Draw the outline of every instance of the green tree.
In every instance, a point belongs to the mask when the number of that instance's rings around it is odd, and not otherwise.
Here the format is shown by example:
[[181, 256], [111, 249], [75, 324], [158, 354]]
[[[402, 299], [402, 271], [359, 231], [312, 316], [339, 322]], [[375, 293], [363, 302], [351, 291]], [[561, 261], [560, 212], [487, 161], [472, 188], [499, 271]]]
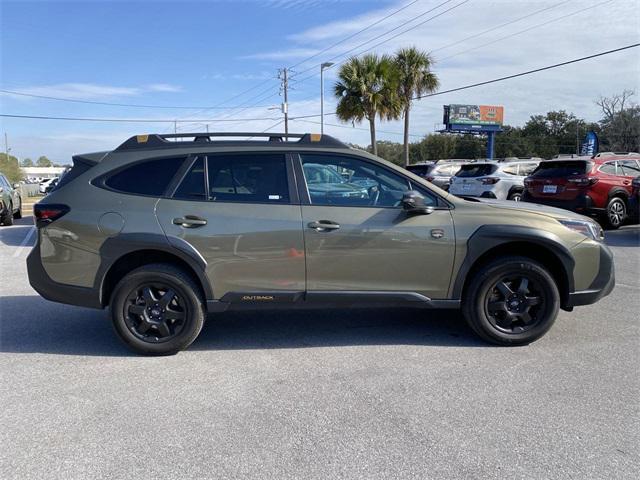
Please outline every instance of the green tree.
[[30, 158], [26, 158], [22, 160], [21, 165], [23, 167], [32, 167], [34, 166], [33, 162]]
[[10, 155], [7, 157], [6, 153], [0, 153], [0, 171], [6, 176], [10, 183], [14, 183], [18, 182], [23, 179], [23, 174], [20, 169], [18, 159], [15, 157]]
[[36, 166], [41, 167], [51, 167], [52, 165], [52, 161], [45, 156], [40, 156], [37, 161], [36, 164]]
[[430, 70], [434, 62], [428, 53], [421, 51], [414, 47], [400, 49], [396, 54], [394, 63], [397, 71], [397, 78], [398, 96], [402, 104], [402, 114], [404, 122], [403, 155], [403, 162], [406, 167], [409, 163], [409, 121], [413, 98], [420, 95], [436, 91], [439, 85], [438, 77]]
[[345, 122], [368, 120], [371, 138], [372, 153], [377, 154], [377, 147], [375, 127], [375, 118], [388, 119], [397, 118], [401, 108], [401, 104], [397, 96], [395, 68], [391, 57], [384, 55], [367, 54], [362, 57], [353, 57], [341, 67], [338, 76], [339, 80], [334, 87], [334, 92], [338, 100], [336, 112], [339, 119]]

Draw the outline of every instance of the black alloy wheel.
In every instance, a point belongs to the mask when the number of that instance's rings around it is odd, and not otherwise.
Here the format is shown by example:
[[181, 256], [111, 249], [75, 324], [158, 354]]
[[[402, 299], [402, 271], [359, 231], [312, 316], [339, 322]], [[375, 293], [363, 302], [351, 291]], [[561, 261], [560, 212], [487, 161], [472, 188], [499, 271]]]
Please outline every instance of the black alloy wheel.
[[125, 275], [116, 286], [110, 299], [110, 307], [113, 325], [116, 332], [126, 345], [137, 353], [148, 355], [172, 355], [188, 347], [198, 336], [203, 326], [205, 318], [204, 302], [201, 287], [193, 277], [177, 266], [166, 264], [150, 264], [138, 268]]
[[141, 285], [131, 291], [127, 297], [124, 307], [125, 322], [130, 331], [143, 341], [154, 343], [166, 342], [180, 334], [183, 330], [188, 313], [188, 308], [183, 300], [170, 286], [160, 283], [150, 283]]
[[560, 294], [556, 281], [545, 266], [530, 258], [518, 256], [507, 256], [496, 258], [478, 268], [465, 287], [462, 303], [463, 314], [472, 330], [486, 341], [500, 345], [526, 345], [542, 337], [552, 326], [557, 316], [560, 306]]
[[535, 327], [540, 319], [539, 313], [544, 310], [544, 292], [534, 279], [524, 273], [502, 277], [491, 289], [485, 299], [485, 307], [487, 316], [491, 324], [497, 329], [506, 333], [522, 333]]

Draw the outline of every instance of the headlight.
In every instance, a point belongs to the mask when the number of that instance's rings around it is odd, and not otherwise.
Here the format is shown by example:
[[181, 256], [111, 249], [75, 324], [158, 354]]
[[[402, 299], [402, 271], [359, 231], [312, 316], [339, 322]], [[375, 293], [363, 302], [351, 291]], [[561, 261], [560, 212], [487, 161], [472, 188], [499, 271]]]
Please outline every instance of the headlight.
[[604, 238], [604, 233], [602, 228], [596, 223], [591, 221], [571, 220], [557, 220], [566, 227], [581, 233], [590, 238], [597, 241], [602, 241]]

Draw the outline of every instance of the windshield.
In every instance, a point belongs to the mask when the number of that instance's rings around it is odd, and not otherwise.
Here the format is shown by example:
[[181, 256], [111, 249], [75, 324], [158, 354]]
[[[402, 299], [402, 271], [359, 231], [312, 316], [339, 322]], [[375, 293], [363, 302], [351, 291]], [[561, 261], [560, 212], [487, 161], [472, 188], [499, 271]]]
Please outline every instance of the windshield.
[[477, 177], [482, 176], [489, 175], [496, 171], [498, 165], [492, 164], [468, 164], [462, 166], [460, 170], [456, 173], [455, 177]]
[[532, 177], [537, 178], [567, 177], [586, 174], [591, 168], [591, 163], [587, 161], [548, 161], [540, 163], [536, 170], [531, 175]]

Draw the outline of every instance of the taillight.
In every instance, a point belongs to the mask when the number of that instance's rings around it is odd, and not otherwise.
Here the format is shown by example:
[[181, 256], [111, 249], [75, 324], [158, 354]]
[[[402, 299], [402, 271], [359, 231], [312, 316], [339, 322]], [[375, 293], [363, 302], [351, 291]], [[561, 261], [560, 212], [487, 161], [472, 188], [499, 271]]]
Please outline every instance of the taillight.
[[429, 175], [425, 177], [426, 180], [430, 182], [432, 182], [433, 181], [435, 177], [430, 175]]
[[34, 215], [36, 219], [36, 226], [41, 227], [45, 226], [60, 218], [70, 211], [70, 209], [67, 205], [59, 204], [34, 204]]
[[597, 177], [591, 177], [582, 176], [578, 177], [571, 177], [566, 180], [569, 182], [575, 184], [579, 186], [589, 186], [594, 184], [597, 183], [598, 179]]
[[497, 183], [500, 179], [496, 177], [487, 177], [483, 178], [477, 179], [481, 181], [483, 185], [492, 185]]

